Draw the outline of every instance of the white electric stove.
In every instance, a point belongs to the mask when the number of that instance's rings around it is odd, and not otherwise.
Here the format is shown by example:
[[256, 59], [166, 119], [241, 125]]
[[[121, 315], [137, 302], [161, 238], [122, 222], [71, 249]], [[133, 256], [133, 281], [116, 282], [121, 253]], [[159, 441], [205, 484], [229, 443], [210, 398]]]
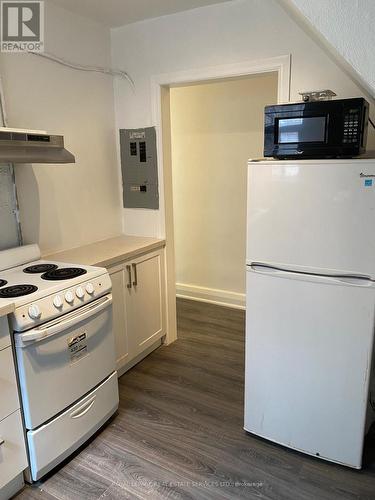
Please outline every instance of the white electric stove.
[[29, 245], [0, 252], [0, 299], [15, 302], [15, 312], [9, 317], [13, 337], [29, 459], [28, 479], [35, 482], [56, 466], [93, 434], [118, 408], [118, 388], [115, 367], [114, 340], [112, 328], [112, 302], [110, 277], [105, 269], [99, 267], [70, 265], [63, 263], [40, 260], [40, 251], [37, 245]]

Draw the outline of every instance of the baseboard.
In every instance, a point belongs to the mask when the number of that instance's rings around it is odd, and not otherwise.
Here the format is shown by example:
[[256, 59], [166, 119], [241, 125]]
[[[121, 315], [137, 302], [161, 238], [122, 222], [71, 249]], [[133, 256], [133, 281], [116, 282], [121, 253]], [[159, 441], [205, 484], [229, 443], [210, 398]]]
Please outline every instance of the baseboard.
[[181, 298], [210, 303], [238, 309], [245, 309], [245, 294], [218, 289], [216, 289], [181, 283], [176, 283], [176, 296]]

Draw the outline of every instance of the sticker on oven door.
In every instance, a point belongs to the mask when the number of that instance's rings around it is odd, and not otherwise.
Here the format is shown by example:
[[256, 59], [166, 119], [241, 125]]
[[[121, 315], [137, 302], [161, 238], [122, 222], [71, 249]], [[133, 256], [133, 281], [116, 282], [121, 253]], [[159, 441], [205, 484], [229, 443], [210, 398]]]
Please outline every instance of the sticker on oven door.
[[73, 337], [68, 338], [67, 343], [68, 343], [68, 347], [70, 358], [71, 363], [75, 363], [80, 359], [88, 354], [87, 343], [87, 338], [86, 331], [80, 334]]

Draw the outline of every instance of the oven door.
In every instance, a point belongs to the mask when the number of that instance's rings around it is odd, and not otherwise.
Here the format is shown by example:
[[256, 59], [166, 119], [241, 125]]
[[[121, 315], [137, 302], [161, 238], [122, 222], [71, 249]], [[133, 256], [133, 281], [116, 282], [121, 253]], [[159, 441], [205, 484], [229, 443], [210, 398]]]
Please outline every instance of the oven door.
[[17, 365], [26, 429], [34, 429], [64, 410], [98, 385], [115, 370], [114, 341], [112, 327], [112, 295], [107, 295], [73, 312], [26, 332], [14, 334], [15, 338]]

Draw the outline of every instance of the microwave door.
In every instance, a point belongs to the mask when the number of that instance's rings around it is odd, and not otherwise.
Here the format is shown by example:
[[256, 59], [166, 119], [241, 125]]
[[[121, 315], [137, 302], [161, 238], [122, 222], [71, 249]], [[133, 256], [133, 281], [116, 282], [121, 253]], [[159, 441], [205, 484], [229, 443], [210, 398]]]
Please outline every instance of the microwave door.
[[293, 117], [281, 118], [277, 120], [277, 140], [278, 144], [299, 144], [312, 143], [325, 144], [327, 132], [327, 116], [304, 116], [302, 117]]

